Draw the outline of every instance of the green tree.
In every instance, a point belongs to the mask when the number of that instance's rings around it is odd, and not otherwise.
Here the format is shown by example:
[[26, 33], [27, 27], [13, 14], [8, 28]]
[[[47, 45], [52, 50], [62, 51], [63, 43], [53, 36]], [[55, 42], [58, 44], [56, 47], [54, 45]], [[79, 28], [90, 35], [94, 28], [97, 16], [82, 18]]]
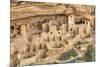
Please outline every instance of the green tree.
[[93, 45], [90, 45], [87, 47], [87, 51], [86, 51], [84, 60], [88, 62], [95, 61], [95, 47]]
[[67, 52], [62, 53], [59, 58], [59, 60], [65, 60], [69, 59], [78, 55], [78, 53], [73, 49], [72, 49]]

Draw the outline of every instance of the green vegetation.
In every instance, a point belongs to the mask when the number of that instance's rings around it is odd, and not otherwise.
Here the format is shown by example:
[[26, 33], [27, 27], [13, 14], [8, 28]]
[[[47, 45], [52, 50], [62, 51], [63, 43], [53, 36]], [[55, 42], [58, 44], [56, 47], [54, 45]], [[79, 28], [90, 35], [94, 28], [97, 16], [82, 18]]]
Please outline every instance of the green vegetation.
[[70, 50], [70, 51], [62, 53], [60, 57], [59, 56], [59, 60], [66, 60], [72, 58], [70, 57], [74, 57], [78, 55], [78, 53], [73, 49]]
[[93, 45], [89, 45], [87, 48], [87, 50], [84, 57], [84, 60], [87, 62], [95, 61], [95, 47]]
[[80, 58], [78, 58], [70, 62], [80, 63], [83, 62], [91, 62], [95, 61], [95, 49], [94, 45], [89, 45], [87, 48], [87, 50], [84, 56]]

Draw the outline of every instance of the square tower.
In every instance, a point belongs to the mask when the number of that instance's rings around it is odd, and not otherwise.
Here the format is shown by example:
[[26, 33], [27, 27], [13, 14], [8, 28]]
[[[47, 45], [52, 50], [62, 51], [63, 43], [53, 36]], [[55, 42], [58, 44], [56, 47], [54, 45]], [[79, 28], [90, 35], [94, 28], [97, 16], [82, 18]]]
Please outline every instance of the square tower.
[[74, 15], [69, 15], [68, 18], [68, 30], [69, 32], [73, 30], [74, 24]]

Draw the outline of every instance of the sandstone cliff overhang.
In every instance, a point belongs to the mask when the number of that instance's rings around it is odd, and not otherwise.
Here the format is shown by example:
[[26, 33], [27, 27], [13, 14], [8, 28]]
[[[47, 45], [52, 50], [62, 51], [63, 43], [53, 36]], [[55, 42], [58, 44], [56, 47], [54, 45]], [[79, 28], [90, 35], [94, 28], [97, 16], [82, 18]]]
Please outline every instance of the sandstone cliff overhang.
[[22, 18], [24, 18], [32, 16], [46, 15], [55, 15], [62, 14], [66, 15], [73, 14], [73, 9], [71, 8], [66, 8], [65, 6], [59, 5], [61, 6], [56, 6], [48, 7], [46, 6], [42, 7], [44, 6], [40, 7], [41, 6], [37, 7], [39, 6], [35, 6], [21, 7], [16, 7], [14, 8], [15, 7], [11, 8], [11, 20]]

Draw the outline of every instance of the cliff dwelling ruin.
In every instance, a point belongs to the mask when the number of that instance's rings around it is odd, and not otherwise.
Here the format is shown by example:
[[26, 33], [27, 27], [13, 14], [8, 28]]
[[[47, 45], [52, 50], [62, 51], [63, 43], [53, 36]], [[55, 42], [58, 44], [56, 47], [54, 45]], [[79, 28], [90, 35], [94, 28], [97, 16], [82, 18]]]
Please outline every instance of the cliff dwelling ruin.
[[[89, 46], [95, 47], [95, 6], [93, 5], [77, 5], [61, 4], [41, 3], [19, 2], [11, 2], [11, 23], [10, 27], [11, 31], [10, 30], [11, 48], [11, 55], [10, 53], [11, 61], [11, 65], [14, 66], [32, 65], [43, 64], [49, 64], [62, 63], [77, 62], [75, 61], [85, 62], [85, 60], [79, 60], [81, 58], [84, 59], [87, 51]], [[67, 54], [66, 57], [62, 55], [65, 53]], [[94, 61], [94, 54], [91, 61]], [[71, 52], [73, 53], [70, 53]], [[64, 58], [66, 59], [63, 59]]]

